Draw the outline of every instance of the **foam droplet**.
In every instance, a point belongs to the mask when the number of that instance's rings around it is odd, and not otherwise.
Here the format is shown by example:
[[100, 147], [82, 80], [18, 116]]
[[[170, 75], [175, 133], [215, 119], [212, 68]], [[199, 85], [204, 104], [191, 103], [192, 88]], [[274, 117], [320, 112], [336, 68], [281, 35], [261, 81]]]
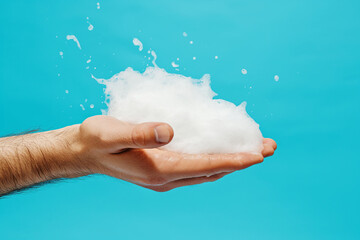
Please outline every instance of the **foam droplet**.
[[157, 56], [155, 52], [154, 52], [152, 49], [151, 54], [153, 57], [154, 58], [152, 62], [153, 66], [157, 68], [158, 67], [156, 63]]
[[193, 41], [188, 42], [191, 44], [193, 44]]
[[275, 74], [274, 79], [277, 83], [279, 81], [279, 77], [280, 76], [276, 75]]
[[137, 38], [133, 38], [133, 43], [134, 45], [139, 47], [139, 51], [142, 51], [143, 50], [143, 46], [142, 42], [138, 39]]
[[185, 32], [183, 32], [183, 36], [186, 37], [189, 35]]
[[79, 42], [75, 35], [67, 35], [66, 38], [68, 40], [73, 40], [77, 45], [80, 50], [81, 48], [80, 43]]
[[94, 27], [93, 26], [90, 22], [88, 28], [89, 31], [92, 31]]
[[176, 68], [180, 66], [174, 62], [173, 62], [171, 63], [172, 67]]
[[244, 76], [245, 75], [247, 74], [247, 70], [246, 69], [242, 69], [241, 72]]

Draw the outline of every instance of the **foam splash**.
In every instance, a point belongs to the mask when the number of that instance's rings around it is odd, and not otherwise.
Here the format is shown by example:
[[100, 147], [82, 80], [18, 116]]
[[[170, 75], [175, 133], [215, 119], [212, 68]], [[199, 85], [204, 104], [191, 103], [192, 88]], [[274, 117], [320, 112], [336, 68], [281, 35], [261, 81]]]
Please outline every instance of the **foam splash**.
[[134, 37], [133, 42], [134, 45], [139, 47], [139, 51], [142, 51], [143, 49], [143, 45], [141, 41], [139, 39], [135, 38]]
[[171, 63], [172, 67], [176, 68], [179, 67], [179, 64], [177, 64], [174, 62]]
[[67, 35], [66, 38], [68, 40], [73, 40], [77, 45], [80, 50], [81, 50], [81, 46], [78, 40], [75, 35]]
[[224, 153], [247, 152], [260, 152], [262, 148], [262, 142], [263, 138], [258, 125], [245, 111], [246, 101], [238, 106], [230, 102], [220, 99], [214, 99], [215, 95], [210, 86], [210, 75], [205, 75], [200, 79], [195, 79], [178, 74], [171, 74], [153, 64], [156, 67], [149, 67], [142, 73], [135, 71], [130, 67], [107, 80], [94, 78], [100, 83], [105, 85], [105, 92], [107, 99], [108, 110], [102, 112], [121, 120], [134, 123], [149, 122], [167, 122], [173, 127], [175, 135], [171, 143], [163, 147], [168, 150], [193, 154], [198, 153]]
[[154, 52], [152, 49], [151, 54], [153, 57], [153, 61], [152, 62], [153, 66], [157, 68], [158, 67], [156, 63], [157, 56], [155, 52], [155, 50]]
[[95, 28], [94, 27], [90, 22], [88, 22], [89, 26], [88, 25], [88, 30], [91, 31]]

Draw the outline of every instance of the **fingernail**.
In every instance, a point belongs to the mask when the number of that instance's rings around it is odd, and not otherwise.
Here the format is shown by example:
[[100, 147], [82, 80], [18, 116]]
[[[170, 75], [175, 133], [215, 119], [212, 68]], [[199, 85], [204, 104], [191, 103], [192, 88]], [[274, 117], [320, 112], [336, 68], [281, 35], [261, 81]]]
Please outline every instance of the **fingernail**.
[[170, 134], [169, 130], [167, 126], [168, 125], [160, 125], [154, 128], [154, 129], [156, 140], [159, 143], [167, 143], [169, 142], [171, 137]]

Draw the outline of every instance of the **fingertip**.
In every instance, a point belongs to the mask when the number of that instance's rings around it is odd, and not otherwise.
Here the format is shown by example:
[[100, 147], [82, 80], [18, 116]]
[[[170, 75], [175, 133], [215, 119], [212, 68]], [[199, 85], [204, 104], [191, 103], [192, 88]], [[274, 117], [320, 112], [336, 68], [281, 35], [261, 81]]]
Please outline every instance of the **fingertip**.
[[275, 150], [274, 149], [272, 145], [265, 143], [264, 146], [264, 150], [263, 148], [262, 154], [264, 157], [268, 157], [273, 155]]
[[263, 140], [264, 144], [266, 144], [271, 145], [274, 150], [278, 149], [277, 148], [277, 144], [273, 139], [269, 138], [264, 138], [264, 142]]
[[162, 124], [156, 126], [154, 129], [155, 141], [160, 144], [165, 144], [169, 143], [172, 139], [174, 135], [174, 132], [172, 128], [169, 124], [164, 123], [160, 123]]

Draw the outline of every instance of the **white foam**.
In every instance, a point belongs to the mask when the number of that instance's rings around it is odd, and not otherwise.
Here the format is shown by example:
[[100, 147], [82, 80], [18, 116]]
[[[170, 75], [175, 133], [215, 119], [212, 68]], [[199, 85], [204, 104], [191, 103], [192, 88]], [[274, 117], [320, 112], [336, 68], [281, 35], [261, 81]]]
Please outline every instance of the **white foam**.
[[247, 70], [246, 69], [242, 69], [241, 72], [244, 76], [245, 75], [247, 74]]
[[174, 62], [172, 62], [171, 65], [175, 68], [179, 67], [179, 65]]
[[185, 32], [183, 32], [183, 36], [186, 37], [189, 35]]
[[215, 95], [210, 86], [210, 75], [205, 75], [200, 79], [195, 79], [178, 74], [171, 74], [157, 67], [148, 67], [143, 74], [130, 68], [113, 76], [109, 79], [95, 79], [100, 83], [105, 85], [105, 92], [107, 99], [108, 110], [103, 112], [122, 120], [134, 123], [149, 122], [167, 122], [173, 127], [175, 135], [171, 143], [162, 147], [168, 150], [189, 153], [223, 153], [246, 152], [260, 152], [262, 148], [262, 135], [259, 129], [259, 125], [247, 114], [245, 109], [246, 103], [244, 102], [238, 106], [230, 102], [220, 99], [214, 99]]
[[134, 45], [139, 47], [139, 51], [142, 51], [143, 50], [143, 46], [142, 42], [138, 39], [137, 38], [133, 38], [133, 43]]
[[156, 56], [155, 50], [154, 52], [152, 49], [151, 54], [153, 57], [153, 61], [152, 62], [153, 66], [158, 67], [156, 64], [157, 54]]
[[68, 40], [73, 40], [77, 45], [80, 50], [81, 48], [81, 46], [78, 40], [75, 35], [67, 35], [66, 38]]
[[100, 9], [100, 4], [101, 3], [97, 2], [97, 9]]
[[280, 76], [276, 75], [275, 74], [274, 79], [277, 83], [279, 81], [279, 77]]
[[88, 22], [89, 26], [88, 25], [88, 30], [91, 31], [95, 28], [94, 27], [91, 23]]

